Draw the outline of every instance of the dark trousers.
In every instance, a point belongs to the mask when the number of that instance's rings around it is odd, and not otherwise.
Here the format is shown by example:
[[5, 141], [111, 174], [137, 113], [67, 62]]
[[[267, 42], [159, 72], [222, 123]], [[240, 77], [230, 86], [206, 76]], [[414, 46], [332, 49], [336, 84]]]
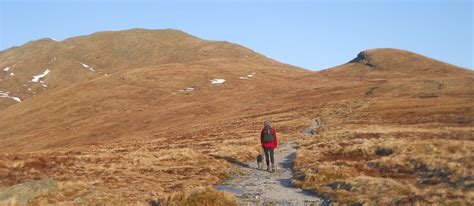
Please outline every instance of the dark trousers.
[[263, 148], [264, 150], [266, 162], [266, 163], [268, 167], [271, 160], [271, 164], [274, 165], [274, 148]]

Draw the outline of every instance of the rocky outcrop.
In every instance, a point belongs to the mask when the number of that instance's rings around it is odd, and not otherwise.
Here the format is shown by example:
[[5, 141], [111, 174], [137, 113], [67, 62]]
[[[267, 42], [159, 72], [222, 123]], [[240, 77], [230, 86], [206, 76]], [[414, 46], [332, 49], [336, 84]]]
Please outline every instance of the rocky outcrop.
[[8, 204], [9, 203], [14, 203], [20, 205], [25, 205], [35, 198], [39, 196], [48, 194], [56, 192], [58, 189], [58, 185], [56, 181], [50, 178], [46, 178], [48, 179], [37, 180], [19, 184], [11, 186], [6, 188], [0, 189], [0, 206], [4, 203]]
[[348, 62], [351, 63], [359, 63], [364, 64], [370, 67], [374, 68], [376, 67], [371, 60], [371, 58], [368, 53], [367, 51], [361, 51], [357, 56], [357, 57], [350, 61]]

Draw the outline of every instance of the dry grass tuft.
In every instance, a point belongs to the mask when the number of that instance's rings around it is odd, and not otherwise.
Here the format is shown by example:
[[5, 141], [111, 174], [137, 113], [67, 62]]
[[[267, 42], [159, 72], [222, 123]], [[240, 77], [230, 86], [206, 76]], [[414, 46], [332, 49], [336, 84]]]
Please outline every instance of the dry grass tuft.
[[194, 206], [204, 205], [209, 206], [234, 206], [238, 205], [237, 202], [236, 197], [223, 191], [216, 190], [211, 188], [196, 190], [192, 192], [182, 192], [176, 193], [167, 198], [161, 205], [168, 206], [183, 206], [187, 205]]

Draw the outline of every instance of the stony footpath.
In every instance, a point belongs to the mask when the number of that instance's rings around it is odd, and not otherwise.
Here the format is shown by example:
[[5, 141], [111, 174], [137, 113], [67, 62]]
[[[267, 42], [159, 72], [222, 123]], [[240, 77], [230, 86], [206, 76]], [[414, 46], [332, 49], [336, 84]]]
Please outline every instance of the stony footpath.
[[[291, 182], [292, 176], [292, 163], [296, 154], [296, 141], [290, 141], [279, 146], [275, 151], [275, 162], [276, 170], [273, 174], [265, 170], [259, 170], [257, 167], [256, 162], [252, 162], [245, 164], [238, 165], [242, 171], [242, 174], [233, 176], [226, 184], [217, 186], [217, 189], [223, 190], [234, 193], [237, 197], [240, 205], [300, 205], [304, 206], [309, 205], [324, 205], [323, 201], [312, 193], [300, 189], [293, 186]], [[266, 164], [263, 168], [266, 169]]]

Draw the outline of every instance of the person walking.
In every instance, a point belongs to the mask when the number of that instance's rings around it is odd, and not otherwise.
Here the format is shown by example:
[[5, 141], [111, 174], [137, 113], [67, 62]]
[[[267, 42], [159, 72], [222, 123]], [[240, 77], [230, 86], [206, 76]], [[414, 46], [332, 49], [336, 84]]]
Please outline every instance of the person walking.
[[[271, 172], [275, 172], [274, 159], [274, 149], [277, 148], [278, 144], [277, 136], [276, 131], [275, 129], [271, 127], [270, 123], [272, 123], [268, 120], [264, 120], [264, 126], [261, 132], [261, 144], [264, 151], [266, 163], [267, 165], [267, 171]], [[271, 167], [270, 165], [271, 162]]]

